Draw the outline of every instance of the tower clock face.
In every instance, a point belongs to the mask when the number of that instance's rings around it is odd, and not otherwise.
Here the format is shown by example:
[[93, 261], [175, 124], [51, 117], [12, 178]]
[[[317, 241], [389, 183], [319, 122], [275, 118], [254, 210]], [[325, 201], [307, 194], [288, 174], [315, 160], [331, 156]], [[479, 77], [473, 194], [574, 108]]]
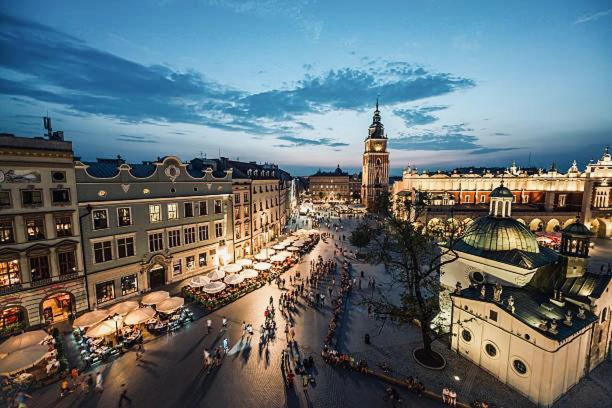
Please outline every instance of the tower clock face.
[[383, 146], [382, 143], [375, 143], [374, 146], [374, 150], [378, 152], [383, 150]]

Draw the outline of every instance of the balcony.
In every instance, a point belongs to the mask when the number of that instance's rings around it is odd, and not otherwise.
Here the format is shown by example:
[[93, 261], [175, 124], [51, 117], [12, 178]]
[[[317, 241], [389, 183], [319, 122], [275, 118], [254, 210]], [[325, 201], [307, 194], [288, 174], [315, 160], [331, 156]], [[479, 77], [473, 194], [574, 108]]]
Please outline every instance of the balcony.
[[20, 284], [14, 284], [12, 285], [0, 287], [0, 295], [4, 295], [16, 292], [21, 290], [22, 289], [22, 285]]
[[59, 277], [59, 281], [61, 282], [70, 280], [74, 279], [78, 277], [78, 272], [72, 272], [74, 273], [65, 274], [61, 274]]
[[51, 277], [47, 278], [33, 281], [31, 283], [31, 287], [39, 287], [49, 285], [52, 283], [52, 278]]

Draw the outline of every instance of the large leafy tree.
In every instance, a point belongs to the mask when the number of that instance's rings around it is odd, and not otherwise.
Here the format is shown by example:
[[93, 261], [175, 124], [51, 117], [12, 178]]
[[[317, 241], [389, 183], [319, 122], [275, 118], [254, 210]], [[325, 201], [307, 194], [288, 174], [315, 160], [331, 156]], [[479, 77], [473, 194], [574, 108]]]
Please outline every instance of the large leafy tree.
[[453, 224], [442, 234], [438, 231], [431, 231], [415, 222], [426, 210], [426, 196], [400, 197], [394, 201], [387, 195], [382, 195], [377, 201], [374, 213], [366, 219], [352, 234], [351, 241], [355, 246], [362, 248], [367, 247], [366, 261], [373, 264], [383, 264], [390, 279], [385, 285], [389, 285], [393, 290], [383, 290], [363, 298], [363, 302], [368, 305], [377, 318], [391, 321], [399, 325], [415, 323], [420, 327], [423, 347], [415, 351], [415, 356], [421, 361], [430, 365], [442, 364], [442, 357], [432, 351], [432, 343], [443, 335], [434, 319], [439, 311], [440, 270], [444, 265], [455, 261], [459, 257], [453, 249], [459, 234]]

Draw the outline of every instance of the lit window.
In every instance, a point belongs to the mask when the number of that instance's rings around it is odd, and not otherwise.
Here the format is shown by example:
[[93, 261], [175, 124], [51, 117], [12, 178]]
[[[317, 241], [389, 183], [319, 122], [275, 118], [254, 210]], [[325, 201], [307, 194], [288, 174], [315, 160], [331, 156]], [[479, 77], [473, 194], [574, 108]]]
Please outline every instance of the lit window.
[[67, 237], [72, 235], [72, 218], [69, 216], [61, 216], [55, 218], [56, 232], [57, 237]]
[[126, 226], [130, 226], [132, 224], [131, 213], [131, 209], [127, 207], [123, 207], [125, 208], [118, 208], [117, 212], [118, 216], [118, 226], [122, 227]]
[[25, 219], [26, 229], [26, 233], [28, 241], [33, 241], [38, 240], [45, 239], [44, 223], [44, 219], [39, 217], [35, 217], [37, 218]]
[[108, 213], [106, 209], [97, 209], [92, 211], [93, 227], [94, 231], [95, 230], [105, 229], [108, 228]]
[[157, 204], [153, 204], [155, 205], [149, 205], [149, 210], [150, 222], [153, 223], [159, 222], [162, 220], [161, 213], [161, 206]]
[[168, 218], [169, 220], [178, 219], [178, 214], [177, 205], [176, 203], [172, 203], [167, 205], [167, 210]]
[[114, 281], [108, 281], [96, 284], [96, 299], [98, 304], [106, 302], [115, 299]]
[[121, 277], [121, 292], [123, 296], [126, 295], [137, 292], [138, 290], [138, 282], [136, 273], [128, 276]]

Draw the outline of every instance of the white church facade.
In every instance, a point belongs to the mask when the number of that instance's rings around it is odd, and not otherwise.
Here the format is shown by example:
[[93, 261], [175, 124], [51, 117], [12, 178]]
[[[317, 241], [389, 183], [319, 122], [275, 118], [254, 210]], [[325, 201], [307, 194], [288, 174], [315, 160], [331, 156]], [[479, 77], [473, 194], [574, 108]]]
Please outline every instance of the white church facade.
[[559, 253], [538, 245], [534, 235], [522, 224], [511, 217], [513, 193], [503, 185], [491, 191], [490, 215], [476, 219], [466, 230], [464, 235], [454, 247], [459, 259], [444, 266], [441, 272], [440, 308], [446, 328], [451, 332], [451, 348], [456, 352], [523, 394], [539, 406], [549, 407], [608, 356], [611, 340], [610, 310], [612, 306], [611, 275], [588, 272], [588, 254], [591, 232], [578, 220], [562, 230], [562, 243]]

